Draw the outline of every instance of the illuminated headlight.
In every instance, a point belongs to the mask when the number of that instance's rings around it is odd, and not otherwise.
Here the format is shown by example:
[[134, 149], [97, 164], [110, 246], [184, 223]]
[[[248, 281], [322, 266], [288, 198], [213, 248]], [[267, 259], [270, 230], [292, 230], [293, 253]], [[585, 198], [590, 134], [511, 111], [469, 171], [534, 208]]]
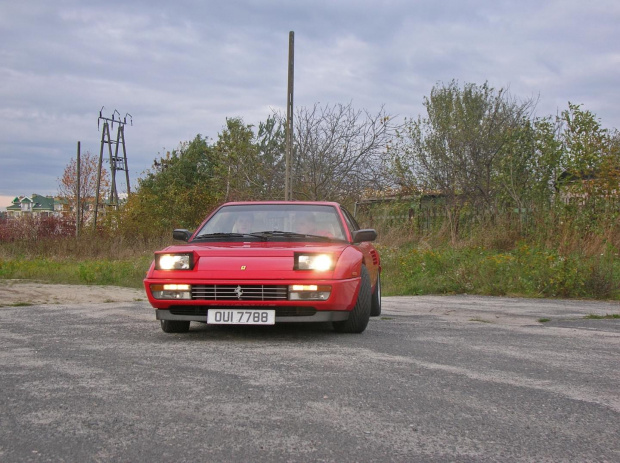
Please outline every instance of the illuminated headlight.
[[180, 299], [187, 300], [191, 299], [191, 286], [186, 284], [156, 284], [150, 286], [151, 291], [155, 299]]
[[193, 267], [193, 254], [189, 253], [187, 254], [157, 254], [155, 258], [156, 262], [155, 267], [158, 270], [191, 270]]
[[329, 254], [306, 254], [296, 253], [295, 255], [294, 270], [306, 270], [325, 271], [332, 270], [334, 266], [334, 262], [332, 256]]
[[323, 301], [329, 299], [331, 292], [331, 286], [307, 285], [289, 285], [289, 300], [294, 301]]

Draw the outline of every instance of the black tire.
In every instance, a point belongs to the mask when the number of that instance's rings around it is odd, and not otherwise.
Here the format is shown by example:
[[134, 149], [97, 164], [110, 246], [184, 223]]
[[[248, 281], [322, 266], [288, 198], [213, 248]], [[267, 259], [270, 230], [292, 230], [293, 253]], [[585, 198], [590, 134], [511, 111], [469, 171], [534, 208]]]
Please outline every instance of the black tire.
[[380, 316], [382, 308], [381, 297], [381, 282], [380, 273], [377, 276], [377, 281], [376, 285], [375, 290], [372, 295], [371, 302], [371, 307], [370, 316], [373, 317]]
[[371, 307], [371, 283], [368, 271], [365, 266], [362, 265], [360, 289], [356, 303], [347, 320], [335, 322], [332, 323], [335, 331], [342, 333], [362, 333], [366, 328], [369, 322]]
[[161, 325], [161, 329], [166, 333], [185, 333], [189, 331], [190, 321], [168, 320], [160, 320]]

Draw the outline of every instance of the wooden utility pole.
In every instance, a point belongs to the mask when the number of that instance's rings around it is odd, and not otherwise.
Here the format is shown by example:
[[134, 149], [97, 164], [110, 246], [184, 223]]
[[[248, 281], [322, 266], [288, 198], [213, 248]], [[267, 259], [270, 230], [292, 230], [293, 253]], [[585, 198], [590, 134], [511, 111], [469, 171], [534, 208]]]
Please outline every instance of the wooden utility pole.
[[77, 185], [76, 190], [76, 237], [78, 237], [80, 232], [81, 206], [80, 196], [81, 182], [81, 157], [80, 140], [77, 143], [77, 156], [76, 169], [77, 173], [76, 184]]
[[289, 31], [289, 48], [288, 71], [287, 109], [286, 136], [285, 169], [285, 200], [293, 200], [292, 175], [293, 139], [293, 105], [294, 83], [294, 31]]

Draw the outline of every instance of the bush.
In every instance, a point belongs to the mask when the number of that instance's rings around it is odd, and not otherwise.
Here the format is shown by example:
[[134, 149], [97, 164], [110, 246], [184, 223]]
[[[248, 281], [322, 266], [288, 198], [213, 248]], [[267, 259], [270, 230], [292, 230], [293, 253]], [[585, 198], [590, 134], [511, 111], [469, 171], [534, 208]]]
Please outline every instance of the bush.
[[0, 221], [0, 242], [10, 242], [22, 240], [26, 240], [31, 241], [55, 237], [64, 237], [75, 236], [75, 220], [63, 217], [49, 216], [50, 217], [32, 216], [22, 216], [24, 217], [7, 219]]

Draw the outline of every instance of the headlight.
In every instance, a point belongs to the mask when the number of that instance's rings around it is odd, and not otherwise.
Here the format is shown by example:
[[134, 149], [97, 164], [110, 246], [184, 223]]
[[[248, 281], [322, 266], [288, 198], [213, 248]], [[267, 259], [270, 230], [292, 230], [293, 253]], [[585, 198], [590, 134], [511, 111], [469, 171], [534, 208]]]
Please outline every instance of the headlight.
[[184, 299], [188, 300], [191, 299], [191, 286], [186, 284], [152, 284], [150, 288], [154, 298], [157, 299]]
[[158, 270], [191, 270], [193, 267], [193, 254], [189, 253], [185, 254], [156, 254], [155, 259], [155, 268]]
[[308, 254], [296, 253], [295, 255], [294, 270], [306, 270], [325, 271], [332, 270], [334, 266], [334, 262], [333, 257], [329, 254]]
[[331, 286], [325, 285], [310, 285], [301, 284], [297, 285], [289, 285], [289, 300], [302, 301], [324, 301], [329, 299], [331, 292]]

